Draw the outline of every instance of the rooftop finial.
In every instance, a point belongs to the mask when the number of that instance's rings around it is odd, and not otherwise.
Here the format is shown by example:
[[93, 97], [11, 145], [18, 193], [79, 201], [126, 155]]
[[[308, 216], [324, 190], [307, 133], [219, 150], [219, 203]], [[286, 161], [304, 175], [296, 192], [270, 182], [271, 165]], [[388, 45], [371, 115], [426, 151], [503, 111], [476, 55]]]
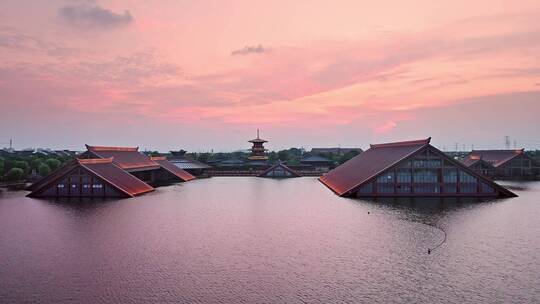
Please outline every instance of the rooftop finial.
[[259, 129], [257, 129], [257, 139], [259, 139]]

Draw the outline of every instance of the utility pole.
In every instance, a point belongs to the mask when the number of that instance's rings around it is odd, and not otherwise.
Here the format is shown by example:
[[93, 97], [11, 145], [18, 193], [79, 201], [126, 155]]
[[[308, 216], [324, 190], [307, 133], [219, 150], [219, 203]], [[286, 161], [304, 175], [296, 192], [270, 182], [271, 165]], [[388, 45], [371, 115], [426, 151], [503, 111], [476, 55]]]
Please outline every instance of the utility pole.
[[459, 143], [455, 142], [455, 152], [459, 151], [458, 150], [458, 144]]
[[510, 138], [507, 134], [504, 139], [505, 139], [505, 146], [508, 151], [510, 148]]

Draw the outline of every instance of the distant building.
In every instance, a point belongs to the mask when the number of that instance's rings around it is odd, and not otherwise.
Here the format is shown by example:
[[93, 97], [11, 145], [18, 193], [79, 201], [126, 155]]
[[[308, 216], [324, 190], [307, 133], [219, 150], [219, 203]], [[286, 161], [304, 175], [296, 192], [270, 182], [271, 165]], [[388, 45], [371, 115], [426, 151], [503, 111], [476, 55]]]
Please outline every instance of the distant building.
[[463, 162], [466, 163], [472, 162], [479, 159], [492, 165], [494, 169], [493, 177], [503, 179], [535, 179], [540, 177], [540, 163], [531, 157], [524, 153], [524, 149], [518, 149], [516, 150], [474, 150], [466, 156]]
[[168, 159], [169, 161], [178, 167], [188, 172], [193, 175], [197, 176], [204, 175], [207, 170], [213, 167], [207, 164], [191, 158], [185, 155], [185, 151], [170, 151], [171, 155]]
[[197, 176], [199, 175], [203, 175], [206, 171], [207, 170], [212, 168], [213, 167], [209, 165], [199, 161], [192, 159], [188, 157], [183, 157], [185, 158], [180, 158], [170, 159], [168, 160], [179, 168], [188, 172], [193, 175]]
[[300, 174], [293, 170], [288, 167], [282, 163], [278, 163], [265, 170], [258, 175], [258, 177], [282, 178], [298, 177], [302, 176]]
[[268, 156], [266, 154], [266, 150], [264, 147], [264, 143], [269, 142], [259, 137], [259, 131], [257, 128], [257, 138], [253, 139], [247, 142], [253, 143], [252, 144], [251, 153], [248, 157], [249, 160], [252, 165], [267, 165]]
[[309, 156], [304, 158], [299, 161], [303, 165], [308, 165], [316, 171], [323, 172], [327, 172], [332, 168], [333, 168], [335, 164], [334, 161], [324, 157], [317, 155], [312, 155], [314, 156]]
[[240, 159], [231, 159], [227, 160], [224, 160], [219, 163], [219, 166], [222, 167], [234, 167], [243, 166], [247, 163], [246, 162]]
[[416, 197], [420, 196], [439, 197], [510, 197], [517, 196], [510, 191], [468, 168], [461, 163], [449, 157], [441, 151], [430, 145], [430, 138], [424, 140], [408, 141], [373, 145], [366, 151], [319, 178], [319, 180], [339, 196], [366, 197]]
[[346, 154], [351, 152], [355, 152], [359, 154], [363, 152], [364, 151], [360, 148], [342, 148], [339, 147], [335, 148], [312, 148], [310, 153], [314, 155], [327, 154], [345, 155]]
[[81, 154], [79, 158], [72, 161], [33, 184], [28, 188], [31, 192], [28, 196], [37, 197], [131, 197], [154, 190], [150, 184], [156, 185], [178, 181], [188, 181], [195, 178], [194, 176], [176, 166], [164, 157], [149, 157], [139, 152], [138, 148], [124, 147], [87, 146], [87, 151]]

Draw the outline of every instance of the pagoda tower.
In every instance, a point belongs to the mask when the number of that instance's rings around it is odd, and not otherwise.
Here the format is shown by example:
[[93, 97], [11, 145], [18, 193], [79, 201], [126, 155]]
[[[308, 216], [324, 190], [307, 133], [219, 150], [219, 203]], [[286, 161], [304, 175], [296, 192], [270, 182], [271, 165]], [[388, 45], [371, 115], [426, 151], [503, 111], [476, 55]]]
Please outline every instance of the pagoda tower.
[[259, 137], [259, 129], [257, 129], [257, 138], [249, 141], [249, 142], [253, 144], [252, 148], [251, 149], [251, 154], [248, 158], [249, 160], [254, 161], [267, 161], [268, 157], [265, 153], [266, 149], [264, 147], [264, 143], [269, 142]]

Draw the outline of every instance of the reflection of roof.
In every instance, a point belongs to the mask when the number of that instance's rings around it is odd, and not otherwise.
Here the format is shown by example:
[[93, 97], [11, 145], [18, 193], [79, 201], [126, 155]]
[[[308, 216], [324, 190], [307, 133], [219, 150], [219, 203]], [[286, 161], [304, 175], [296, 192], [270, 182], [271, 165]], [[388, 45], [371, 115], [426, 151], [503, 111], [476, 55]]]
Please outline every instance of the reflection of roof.
[[317, 155], [313, 156], [309, 156], [305, 158], [303, 158], [300, 162], [304, 163], [315, 162], [327, 162], [332, 163], [333, 161], [327, 158], [320, 156]]
[[148, 157], [138, 151], [138, 147], [114, 147], [96, 146], [92, 146], [86, 145], [89, 153], [99, 158], [108, 158], [113, 157], [113, 162], [121, 168], [125, 170], [137, 170], [142, 169], [147, 170], [152, 169], [156, 169], [160, 167], [160, 165], [153, 161]]
[[165, 170], [181, 179], [183, 181], [188, 181], [194, 179], [195, 179], [195, 177], [186, 171], [178, 167], [174, 164], [167, 160], [166, 157], [151, 157], [151, 160], [156, 162], [157, 163]]
[[[281, 163], [275, 164], [277, 165], [272, 166], [264, 171], [257, 176], [260, 177], [300, 177], [301, 175], [295, 171], [291, 169], [285, 165]], [[288, 176], [275, 175], [271, 174], [277, 169], [282, 169], [282, 170], [290, 173], [290, 175]]]
[[480, 158], [485, 161], [491, 164], [495, 167], [501, 166], [502, 165], [513, 159], [513, 158], [523, 154], [524, 150], [522, 148], [517, 150], [474, 150], [467, 155], [466, 159], [476, 158]]
[[339, 195], [342, 195], [373, 177], [377, 174], [381, 172], [429, 144], [430, 138], [424, 140], [410, 141], [386, 144], [371, 145], [371, 148], [348, 161], [329, 172], [320, 178], [321, 181]]
[[104, 159], [76, 159], [55, 171], [33, 185], [29, 189], [33, 191], [28, 195], [31, 196], [44, 189], [49, 185], [61, 179], [75, 168], [80, 167], [87, 170], [91, 175], [95, 176], [112, 187], [123, 193], [127, 196], [131, 197], [154, 190], [154, 188], [125, 171], [114, 164], [112, 158], [106, 158]]

